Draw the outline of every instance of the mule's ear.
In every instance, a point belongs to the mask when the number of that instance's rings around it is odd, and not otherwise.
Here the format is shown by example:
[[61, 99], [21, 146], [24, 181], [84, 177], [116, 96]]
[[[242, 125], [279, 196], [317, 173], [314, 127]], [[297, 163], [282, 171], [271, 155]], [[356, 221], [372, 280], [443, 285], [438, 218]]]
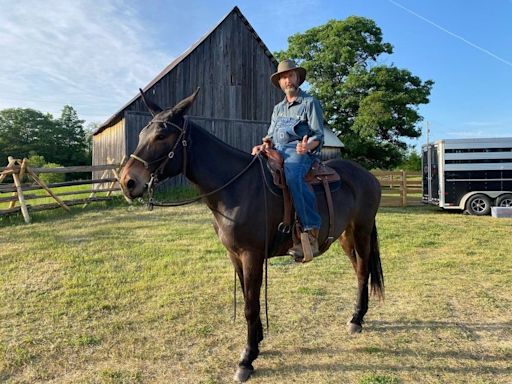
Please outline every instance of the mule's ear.
[[139, 88], [140, 93], [142, 97], [142, 99], [147, 108], [150, 112], [153, 117], [156, 117], [154, 116], [163, 110], [158, 106], [152, 102], [146, 99], [144, 92]]
[[200, 87], [198, 87], [194, 92], [194, 93], [189, 96], [181, 101], [175, 106], [172, 109], [173, 116], [174, 115], [183, 116], [188, 110], [192, 105], [200, 89]]

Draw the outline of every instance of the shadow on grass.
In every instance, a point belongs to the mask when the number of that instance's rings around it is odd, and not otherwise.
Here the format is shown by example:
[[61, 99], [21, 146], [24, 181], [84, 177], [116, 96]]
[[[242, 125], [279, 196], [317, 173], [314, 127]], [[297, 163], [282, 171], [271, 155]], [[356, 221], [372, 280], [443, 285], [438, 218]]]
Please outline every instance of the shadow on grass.
[[[431, 351], [417, 350], [409, 348], [379, 348], [371, 353], [376, 356], [368, 364], [338, 363], [311, 363], [288, 364], [281, 361], [274, 367], [257, 369], [253, 377], [273, 377], [289, 373], [295, 375], [301, 372], [317, 372], [321, 373], [330, 372], [345, 372], [349, 371], [365, 373], [374, 370], [394, 372], [398, 373], [403, 372], [423, 372], [427, 374], [435, 372], [437, 362], [442, 365], [442, 373], [467, 374], [507, 375], [512, 373], [512, 369], [507, 366], [512, 358], [512, 353], [491, 354], [466, 352], [461, 350], [439, 351]], [[368, 360], [368, 347], [362, 347], [349, 350], [318, 347], [320, 348], [302, 348], [298, 351], [277, 353], [270, 351], [261, 353], [262, 358], [273, 356], [279, 357], [283, 355], [298, 357], [309, 355], [308, 359], [312, 359], [311, 355], [326, 356], [341, 356], [345, 354], [353, 359], [355, 353]], [[425, 363], [413, 363], [409, 364], [405, 362], [394, 364], [381, 364], [379, 360], [388, 358], [395, 359], [399, 357], [411, 357], [416, 361], [422, 358]], [[453, 359], [463, 366], [459, 367], [450, 366], [445, 359]], [[499, 364], [505, 367], [498, 367], [490, 364]]]
[[393, 322], [384, 322], [375, 320], [371, 322], [371, 329], [375, 331], [382, 330], [400, 331], [401, 330], [430, 329], [459, 329], [477, 331], [512, 331], [512, 322], [496, 323], [467, 323], [455, 322], [433, 321], [413, 321], [405, 323]]
[[[333, 372], [355, 372], [366, 373], [376, 369], [380, 371], [387, 371], [399, 373], [404, 372], [412, 372], [414, 373], [423, 372], [427, 374], [435, 375], [436, 366], [413, 364], [401, 364], [393, 365], [374, 362], [366, 364], [322, 363], [310, 363], [288, 364], [279, 362], [279, 367], [255, 369], [254, 378], [270, 378], [274, 377], [278, 374], [283, 375], [288, 372], [290, 376], [295, 376], [301, 372], [316, 372], [320, 373]], [[460, 367], [450, 367], [445, 364], [442, 367], [442, 373], [465, 374], [482, 374], [507, 375], [511, 373], [511, 369], [482, 365], [474, 367], [468, 366]], [[503, 363], [508, 363], [508, 360], [503, 359]], [[392, 356], [396, 358], [396, 351]], [[486, 363], [480, 360], [477, 362]]]
[[[311, 359], [315, 356], [338, 356], [359, 354], [363, 357], [371, 354], [376, 356], [373, 363], [366, 364], [336, 363], [320, 363], [282, 364], [273, 368], [262, 368], [255, 371], [255, 377], [272, 377], [278, 374], [305, 372], [337, 372], [356, 371], [367, 372], [377, 368], [381, 371], [400, 372], [425, 372], [426, 374], [434, 372], [436, 361], [442, 362], [451, 359], [460, 362], [466, 362], [463, 367], [453, 367], [443, 363], [442, 371], [446, 373], [463, 374], [487, 374], [504, 375], [512, 373], [509, 363], [512, 359], [512, 352], [487, 353], [467, 351], [459, 349], [443, 350], [424, 350], [420, 345], [419, 349], [398, 347], [394, 348], [371, 347], [363, 345], [352, 349], [325, 347], [299, 347], [293, 351], [268, 351], [262, 350], [261, 357], [278, 357], [295, 355], [296, 358], [304, 355]], [[405, 323], [393, 322], [372, 321], [368, 328], [368, 332], [430, 330], [434, 329], [443, 330], [456, 329], [472, 333], [479, 331], [498, 332], [512, 332], [512, 322], [492, 323], [470, 323], [435, 321], [414, 321]], [[410, 357], [414, 359], [423, 358], [426, 364], [378, 364], [379, 359], [386, 358], [396, 359], [398, 357]], [[494, 366], [488, 364], [501, 364], [504, 368]]]

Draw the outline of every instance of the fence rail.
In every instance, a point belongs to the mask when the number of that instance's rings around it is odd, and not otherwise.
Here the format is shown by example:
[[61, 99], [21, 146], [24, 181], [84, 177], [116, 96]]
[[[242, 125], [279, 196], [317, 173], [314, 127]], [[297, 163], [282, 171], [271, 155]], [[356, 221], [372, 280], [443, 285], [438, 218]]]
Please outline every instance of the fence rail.
[[381, 206], [387, 207], [392, 206], [402, 206], [421, 205], [422, 182], [421, 173], [417, 172], [395, 171], [371, 171], [379, 181], [382, 189]]
[[[118, 165], [111, 160], [109, 164], [90, 166], [79, 166], [52, 168], [33, 168], [28, 165], [26, 159], [20, 160], [9, 157], [8, 167], [0, 167], [0, 216], [8, 215], [21, 212], [26, 223], [31, 222], [29, 211], [36, 211], [47, 210], [61, 207], [69, 212], [69, 206], [80, 205], [85, 206], [92, 202], [111, 200], [114, 192], [121, 191], [118, 182], [120, 169], [124, 159]], [[47, 174], [86, 173], [90, 174], [103, 171], [100, 178], [51, 183], [46, 184], [39, 178], [39, 174]], [[85, 189], [79, 187], [87, 185], [93, 186]], [[8, 177], [12, 178], [12, 182], [7, 183]], [[60, 199], [65, 196], [74, 198]], [[31, 194], [25, 194], [29, 191], [35, 191]], [[31, 199], [34, 204], [27, 204]], [[47, 203], [48, 198], [54, 202]], [[31, 182], [24, 182], [24, 178]]]
[[[118, 182], [120, 170], [124, 160], [119, 163], [114, 163], [111, 159], [110, 164], [90, 166], [81, 166], [50, 168], [32, 168], [27, 165], [26, 159], [20, 160], [9, 157], [9, 166], [0, 168], [0, 216], [10, 215], [21, 211], [26, 222], [30, 222], [29, 211], [39, 211], [62, 207], [68, 211], [70, 206], [83, 204], [85, 206], [91, 202], [103, 201], [111, 199], [114, 192], [121, 191]], [[382, 190], [381, 207], [421, 205], [421, 193], [422, 189], [421, 174], [417, 172], [393, 171], [372, 171], [380, 183]], [[82, 172], [97, 175], [101, 174], [100, 178], [51, 183], [45, 184], [38, 176], [39, 174], [58, 173], [62, 174]], [[52, 203], [42, 202], [35, 204], [38, 200], [52, 198]], [[81, 197], [69, 199], [60, 198], [79, 195], [88, 195], [88, 197]], [[91, 184], [92, 188], [70, 189]], [[13, 182], [9, 183], [4, 182], [8, 176], [12, 176]], [[23, 183], [24, 178], [32, 179], [33, 183]], [[46, 194], [30, 193], [25, 192], [38, 191], [46, 192]], [[27, 201], [34, 201], [34, 204], [27, 204]]]

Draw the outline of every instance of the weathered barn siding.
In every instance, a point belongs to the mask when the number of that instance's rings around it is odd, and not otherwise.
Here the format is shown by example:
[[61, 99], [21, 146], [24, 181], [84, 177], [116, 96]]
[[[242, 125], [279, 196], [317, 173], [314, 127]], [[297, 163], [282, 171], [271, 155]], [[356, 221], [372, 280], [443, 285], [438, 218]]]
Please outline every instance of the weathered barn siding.
[[[235, 7], [212, 31], [205, 35], [159, 74], [143, 89], [150, 99], [163, 108], [173, 106], [181, 100], [191, 94], [198, 86], [202, 88], [188, 114], [205, 118], [239, 120], [237, 127], [243, 126], [242, 120], [249, 121], [247, 127], [254, 127], [250, 121], [268, 122], [274, 105], [283, 97], [281, 92], [273, 86], [269, 80], [270, 75], [276, 71], [277, 62], [237, 7]], [[119, 157], [121, 147], [127, 156], [132, 152], [138, 139], [138, 134], [148, 120], [147, 110], [140, 97], [137, 93], [129, 102], [116, 113], [95, 132], [94, 146], [100, 148], [94, 151], [94, 164], [105, 163], [108, 157]], [[115, 128], [124, 118], [125, 124], [125, 136], [106, 135], [102, 134]], [[243, 147], [248, 148], [254, 144], [251, 136]], [[248, 138], [248, 133], [235, 139], [240, 143]], [[232, 143], [236, 135], [233, 131], [233, 137], [228, 143]], [[257, 132], [258, 139], [261, 140], [261, 134]], [[110, 139], [115, 136], [116, 140]]]
[[[274, 104], [282, 98], [280, 91], [271, 85], [269, 78], [276, 69], [275, 63], [264, 53], [263, 49], [246, 25], [238, 12], [231, 12], [221, 24], [204, 40], [157, 82], [146, 89], [152, 100], [162, 107], [172, 106], [192, 93], [198, 86], [202, 89], [189, 113], [195, 116], [249, 120], [269, 120]], [[141, 99], [137, 99], [128, 109], [132, 111], [146, 112], [146, 108]]]
[[105, 130], [100, 133], [93, 136], [93, 152], [92, 165], [102, 165], [107, 163], [109, 159], [115, 162], [120, 162], [127, 152], [125, 136], [125, 120], [123, 118], [107, 130]]

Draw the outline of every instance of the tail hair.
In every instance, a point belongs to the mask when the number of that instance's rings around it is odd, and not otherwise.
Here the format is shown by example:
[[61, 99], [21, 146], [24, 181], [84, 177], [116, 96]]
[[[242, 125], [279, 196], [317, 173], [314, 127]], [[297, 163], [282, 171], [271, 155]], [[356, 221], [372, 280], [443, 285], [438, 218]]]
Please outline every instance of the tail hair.
[[370, 263], [370, 279], [371, 293], [376, 296], [381, 300], [385, 299], [384, 298], [384, 279], [380, 255], [378, 237], [377, 230], [375, 222], [374, 224], [371, 236]]

